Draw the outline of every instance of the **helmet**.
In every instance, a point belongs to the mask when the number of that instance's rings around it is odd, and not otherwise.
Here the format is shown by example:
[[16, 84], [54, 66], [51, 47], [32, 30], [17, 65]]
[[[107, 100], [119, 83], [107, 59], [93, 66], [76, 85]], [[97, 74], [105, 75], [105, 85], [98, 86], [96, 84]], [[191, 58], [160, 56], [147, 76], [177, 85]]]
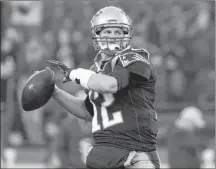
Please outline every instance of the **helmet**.
[[[130, 18], [124, 13], [124, 11], [119, 8], [113, 6], [109, 6], [101, 9], [94, 15], [91, 21], [91, 35], [93, 43], [94, 46], [96, 50], [114, 50], [119, 49], [117, 50], [122, 50], [128, 46], [130, 41], [132, 37], [132, 22]], [[109, 28], [111, 27], [118, 28], [122, 29], [124, 33], [124, 37], [113, 37], [115, 38], [107, 37], [100, 37], [100, 31], [101, 31], [105, 28]], [[109, 41], [114, 41], [115, 45], [111, 48], [109, 44], [108, 46]]]

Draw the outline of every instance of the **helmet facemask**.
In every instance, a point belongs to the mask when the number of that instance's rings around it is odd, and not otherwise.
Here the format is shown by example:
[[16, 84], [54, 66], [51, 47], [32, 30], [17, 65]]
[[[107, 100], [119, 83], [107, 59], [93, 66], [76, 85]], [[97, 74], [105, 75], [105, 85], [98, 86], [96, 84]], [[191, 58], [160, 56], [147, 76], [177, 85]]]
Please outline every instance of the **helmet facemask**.
[[[113, 52], [117, 52], [122, 50], [126, 48], [129, 44], [132, 37], [132, 27], [129, 25], [123, 24], [119, 24], [113, 23], [115, 24], [108, 23], [110, 24], [104, 24], [96, 26], [91, 29], [91, 32], [93, 44], [96, 50], [109, 51]], [[100, 36], [100, 32], [106, 28], [119, 28], [123, 30], [124, 36], [122, 37], [108, 37], [110, 36], [102, 37]]]

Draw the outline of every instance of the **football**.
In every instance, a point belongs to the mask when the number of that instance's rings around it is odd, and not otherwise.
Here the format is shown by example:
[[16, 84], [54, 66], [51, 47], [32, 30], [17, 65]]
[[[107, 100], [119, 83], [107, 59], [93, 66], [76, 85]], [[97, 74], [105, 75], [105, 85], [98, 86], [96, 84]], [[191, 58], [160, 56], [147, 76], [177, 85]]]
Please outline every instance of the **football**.
[[49, 100], [51, 98], [54, 91], [55, 86], [55, 82], [54, 73], [51, 69], [47, 67], [46, 69], [39, 71], [36, 72], [28, 79], [26, 84], [23, 89], [21, 98], [22, 104], [23, 109], [26, 111], [30, 111], [35, 110], [45, 105]]

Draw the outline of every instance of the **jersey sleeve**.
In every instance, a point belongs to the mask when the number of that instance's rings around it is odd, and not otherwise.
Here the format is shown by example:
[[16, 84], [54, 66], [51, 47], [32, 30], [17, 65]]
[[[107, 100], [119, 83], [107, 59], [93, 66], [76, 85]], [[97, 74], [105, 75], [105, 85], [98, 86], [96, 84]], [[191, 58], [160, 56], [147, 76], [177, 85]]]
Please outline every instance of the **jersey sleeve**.
[[145, 79], [149, 80], [151, 71], [150, 68], [150, 66], [142, 62], [138, 61], [139, 62], [135, 62], [128, 66], [129, 71], [135, 74], [137, 74], [141, 76], [147, 78]]
[[113, 73], [111, 73], [108, 75], [113, 77], [116, 78], [116, 79], [118, 83], [118, 90], [122, 90], [120, 89], [127, 87], [129, 83], [130, 73], [128, 69], [123, 67], [120, 65], [116, 64], [112, 72]]
[[89, 96], [87, 96], [84, 102], [86, 108], [89, 113], [93, 118], [94, 115], [94, 111], [93, 106], [89, 98]]
[[137, 51], [131, 51], [123, 54], [119, 56], [120, 63], [121, 63], [123, 67], [127, 68], [131, 73], [137, 74], [148, 79], [150, 78], [150, 73], [151, 71], [149, 59], [149, 53], [143, 50], [139, 50], [139, 52]]

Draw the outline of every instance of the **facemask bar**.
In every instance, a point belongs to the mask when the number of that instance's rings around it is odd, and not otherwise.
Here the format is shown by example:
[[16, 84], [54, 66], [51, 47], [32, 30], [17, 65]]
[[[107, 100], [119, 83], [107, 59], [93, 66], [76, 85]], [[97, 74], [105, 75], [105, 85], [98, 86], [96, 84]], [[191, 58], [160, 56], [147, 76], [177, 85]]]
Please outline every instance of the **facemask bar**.
[[[108, 23], [110, 24], [105, 24], [94, 27], [91, 30], [91, 35], [93, 44], [96, 50], [116, 50], [122, 50], [128, 46], [132, 37], [132, 28], [130, 25], [124, 24], [119, 24], [113, 23], [115, 24]], [[99, 30], [100, 32], [103, 28], [107, 28], [105, 27], [115, 27], [122, 28], [122, 29], [125, 34], [125, 36], [123, 37], [112, 38], [106, 37], [100, 37], [98, 31]], [[115, 42], [115, 44], [110, 44], [110, 42]]]
[[[104, 50], [108, 49], [111, 50], [121, 50], [125, 48], [129, 45], [131, 38], [131, 37], [114, 38], [113, 38], [106, 37], [102, 38], [97, 38], [93, 39], [93, 43], [95, 48], [97, 49], [95, 50]], [[115, 44], [111, 44], [110, 42], [115, 42]]]

